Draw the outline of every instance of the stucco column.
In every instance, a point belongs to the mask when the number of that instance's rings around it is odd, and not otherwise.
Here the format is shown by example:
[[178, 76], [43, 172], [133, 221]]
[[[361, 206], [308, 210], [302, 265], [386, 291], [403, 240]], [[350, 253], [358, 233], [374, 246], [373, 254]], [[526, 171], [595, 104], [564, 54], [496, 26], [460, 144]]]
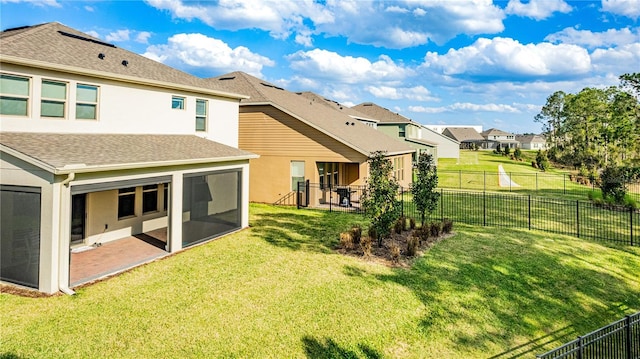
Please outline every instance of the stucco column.
[[59, 189], [59, 213], [54, 216], [54, 223], [58, 224], [59, 228], [57, 241], [58, 241], [58, 279], [59, 289], [68, 288], [69, 284], [70, 264], [70, 242], [71, 208], [71, 194], [70, 187], [67, 185], [58, 184], [54, 185]]
[[169, 200], [170, 209], [168, 234], [169, 234], [167, 250], [172, 253], [176, 252], [182, 249], [182, 216], [183, 202], [182, 204], [183, 196], [183, 173], [178, 172], [172, 174], [172, 180], [169, 193], [170, 201]]

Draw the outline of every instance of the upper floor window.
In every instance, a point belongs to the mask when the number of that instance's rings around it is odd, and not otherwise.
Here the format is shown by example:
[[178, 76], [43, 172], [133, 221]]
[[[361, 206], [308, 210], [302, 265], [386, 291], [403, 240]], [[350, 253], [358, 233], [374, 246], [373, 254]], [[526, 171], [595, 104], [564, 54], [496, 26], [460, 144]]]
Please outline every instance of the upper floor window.
[[196, 131], [206, 131], [207, 123], [207, 100], [200, 99], [196, 99]]
[[172, 96], [172, 109], [184, 109], [185, 107], [185, 98], [183, 97], [176, 96]]
[[62, 82], [47, 80], [42, 80], [41, 105], [41, 116], [45, 117], [60, 118], [64, 118], [66, 113], [67, 85], [66, 83]]
[[5, 115], [28, 116], [30, 79], [26, 77], [22, 77], [3, 74], [0, 77], [0, 114]]
[[76, 91], [76, 119], [97, 119], [98, 92], [98, 88], [97, 86], [82, 84], [77, 84]]
[[399, 137], [406, 137], [406, 135], [405, 128], [403, 127], [399, 127], [399, 134], [398, 132]]

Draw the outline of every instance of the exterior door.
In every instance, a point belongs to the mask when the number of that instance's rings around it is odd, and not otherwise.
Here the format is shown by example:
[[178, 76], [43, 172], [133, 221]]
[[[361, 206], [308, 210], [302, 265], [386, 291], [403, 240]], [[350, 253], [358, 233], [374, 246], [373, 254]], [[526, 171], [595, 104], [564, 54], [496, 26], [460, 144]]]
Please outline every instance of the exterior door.
[[82, 243], [85, 237], [86, 211], [86, 194], [77, 194], [72, 196], [71, 226], [71, 243], [74, 244], [78, 243]]

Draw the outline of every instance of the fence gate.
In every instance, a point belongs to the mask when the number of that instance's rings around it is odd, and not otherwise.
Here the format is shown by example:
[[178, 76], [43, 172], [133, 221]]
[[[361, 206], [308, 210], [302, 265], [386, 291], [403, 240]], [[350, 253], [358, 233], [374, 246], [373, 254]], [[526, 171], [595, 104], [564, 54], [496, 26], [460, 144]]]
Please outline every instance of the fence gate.
[[307, 180], [304, 182], [298, 182], [297, 184], [296, 203], [298, 209], [305, 207], [308, 207], [309, 203], [309, 192], [310, 182], [311, 181]]

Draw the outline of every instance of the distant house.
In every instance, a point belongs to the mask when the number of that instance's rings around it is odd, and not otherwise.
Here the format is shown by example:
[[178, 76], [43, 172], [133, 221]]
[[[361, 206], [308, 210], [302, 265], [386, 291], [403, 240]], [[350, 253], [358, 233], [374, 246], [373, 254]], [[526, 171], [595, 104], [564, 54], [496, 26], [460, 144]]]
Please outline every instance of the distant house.
[[230, 91], [244, 94], [249, 97], [240, 101], [239, 130], [239, 148], [261, 155], [251, 160], [250, 201], [270, 203], [284, 203], [296, 193], [298, 183], [308, 181], [319, 185], [321, 191], [314, 191], [309, 198], [311, 205], [328, 203], [331, 191], [337, 187], [363, 185], [368, 175], [368, 159], [374, 151], [384, 151], [394, 165], [394, 175], [404, 187], [411, 183], [413, 147], [389, 137], [356, 119], [323, 99], [312, 96], [294, 93], [243, 72], [233, 72], [208, 80], [218, 86], [223, 86]]
[[[227, 91], [210, 83], [57, 23], [49, 23], [6, 30], [0, 33], [0, 168], [2, 172], [0, 183], [2, 210], [0, 214], [0, 280], [47, 292], [70, 292], [74, 286], [139, 264], [154, 257], [176, 252], [190, 246], [248, 226], [248, 204], [249, 160], [257, 158], [255, 154], [238, 149], [238, 102], [246, 96]], [[121, 247], [134, 243], [140, 251], [120, 250], [116, 256], [83, 255]]]
[[478, 146], [478, 148], [482, 148], [485, 141], [484, 137], [473, 128], [471, 127], [448, 127], [444, 129], [442, 134], [460, 143], [460, 149], [472, 149], [474, 146], [474, 144]]
[[446, 128], [473, 128], [476, 132], [480, 133], [484, 130], [482, 125], [451, 125], [447, 124], [437, 125], [432, 125], [428, 124], [423, 126], [439, 133], [443, 133]]
[[459, 158], [459, 143], [452, 139], [426, 128], [419, 123], [371, 102], [365, 102], [353, 107], [353, 109], [365, 114], [379, 121], [377, 125], [378, 130], [394, 138], [400, 139], [405, 141], [419, 152], [426, 152], [431, 154], [436, 158]]
[[313, 101], [320, 103], [324, 103], [333, 108], [342, 112], [352, 118], [357, 120], [366, 125], [375, 129], [377, 128], [377, 125], [380, 121], [369, 116], [350, 107], [343, 105], [336, 101], [328, 99], [312, 92], [300, 92], [298, 94]]
[[519, 145], [518, 141], [515, 139], [515, 135], [495, 128], [491, 128], [482, 132], [481, 135], [485, 140], [483, 148], [488, 149], [492, 149], [496, 148], [499, 143], [502, 148], [508, 147], [514, 149]]
[[545, 150], [547, 147], [546, 143], [546, 139], [542, 135], [532, 134], [527, 135], [516, 135], [515, 139], [519, 142], [522, 149], [535, 150]]

